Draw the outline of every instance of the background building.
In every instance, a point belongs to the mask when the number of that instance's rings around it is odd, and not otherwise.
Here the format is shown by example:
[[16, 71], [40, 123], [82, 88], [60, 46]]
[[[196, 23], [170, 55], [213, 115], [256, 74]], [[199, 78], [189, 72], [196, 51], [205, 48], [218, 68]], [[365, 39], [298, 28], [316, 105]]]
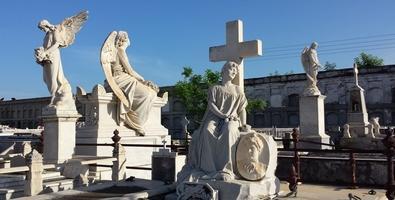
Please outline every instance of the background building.
[[[249, 124], [257, 128], [270, 127], [274, 126], [279, 127], [296, 127], [299, 123], [299, 96], [302, 92], [305, 86], [306, 74], [301, 74], [281, 75], [249, 79], [245, 79], [245, 91], [248, 98], [261, 99], [266, 100], [269, 106], [263, 111], [251, 112], [248, 117]], [[380, 117], [380, 125], [395, 125], [395, 65], [389, 65], [371, 68], [364, 68], [359, 70], [359, 83], [361, 87], [365, 89], [365, 96], [369, 117]], [[322, 94], [326, 95], [325, 104], [325, 123], [327, 129], [334, 129], [345, 124], [347, 120], [347, 105], [349, 102], [349, 90], [354, 84], [354, 76], [352, 67], [347, 69], [343, 69], [319, 72], [318, 77], [318, 86]], [[40, 98], [0, 101], [0, 124], [8, 125], [19, 128], [35, 128], [40, 124], [41, 109], [48, 104], [51, 98], [47, 97]], [[162, 124], [168, 128], [173, 137], [183, 137], [182, 130], [182, 119], [185, 115], [186, 111], [181, 101], [174, 96], [172, 86], [160, 88], [169, 92], [169, 102], [162, 110]], [[77, 101], [77, 109], [81, 112], [80, 106]]]

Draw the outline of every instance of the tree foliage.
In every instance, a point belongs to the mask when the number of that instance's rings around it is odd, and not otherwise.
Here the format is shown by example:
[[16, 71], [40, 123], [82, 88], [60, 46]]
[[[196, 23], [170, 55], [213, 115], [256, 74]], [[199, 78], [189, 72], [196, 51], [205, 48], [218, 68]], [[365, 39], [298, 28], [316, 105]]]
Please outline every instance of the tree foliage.
[[268, 105], [267, 101], [265, 101], [261, 99], [248, 99], [248, 104], [246, 108], [247, 113], [251, 113], [253, 111], [260, 111], [258, 110], [262, 111], [265, 110], [265, 109]]
[[184, 80], [177, 82], [175, 86], [175, 93], [177, 97], [181, 100], [185, 107], [188, 113], [188, 117], [193, 120], [197, 121], [201, 120], [203, 116], [207, 106], [207, 89], [211, 86], [217, 84], [220, 80], [220, 72], [214, 71], [207, 69], [203, 75], [194, 74], [192, 68], [188, 67], [184, 67], [182, 74], [184, 76]]
[[[221, 78], [220, 72], [207, 69], [203, 75], [194, 74], [192, 68], [188, 67], [184, 67], [182, 74], [185, 79], [177, 82], [175, 86], [175, 94], [181, 101], [184, 105], [187, 111], [188, 118], [198, 123], [202, 119], [207, 106], [207, 91], [210, 86], [214, 85], [219, 83]], [[254, 110], [264, 110], [267, 106], [267, 102], [263, 100], [259, 99], [252, 99], [248, 101], [248, 105], [246, 109], [247, 112], [250, 112]]]
[[372, 67], [380, 66], [384, 65], [384, 61], [383, 59], [378, 57], [371, 54], [369, 54], [362, 52], [358, 57], [354, 58], [355, 63], [361, 68], [365, 68]]
[[326, 71], [327, 71], [336, 69], [337, 65], [336, 67], [336, 63], [331, 63], [327, 61], [326, 61], [323, 68], [325, 72]]

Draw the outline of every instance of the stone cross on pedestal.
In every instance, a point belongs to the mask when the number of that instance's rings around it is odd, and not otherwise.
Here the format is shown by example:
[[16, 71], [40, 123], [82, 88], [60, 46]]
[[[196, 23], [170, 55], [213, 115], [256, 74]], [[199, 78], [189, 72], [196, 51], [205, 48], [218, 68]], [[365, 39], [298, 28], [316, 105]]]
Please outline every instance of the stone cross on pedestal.
[[244, 70], [243, 59], [247, 57], [260, 56], [262, 55], [262, 42], [259, 40], [254, 40], [243, 42], [243, 22], [240, 20], [231, 21], [226, 23], [226, 43], [225, 45], [210, 47], [209, 50], [209, 58], [211, 62], [226, 61], [233, 61], [239, 63], [239, 72], [233, 81], [233, 83], [239, 86], [244, 90]]

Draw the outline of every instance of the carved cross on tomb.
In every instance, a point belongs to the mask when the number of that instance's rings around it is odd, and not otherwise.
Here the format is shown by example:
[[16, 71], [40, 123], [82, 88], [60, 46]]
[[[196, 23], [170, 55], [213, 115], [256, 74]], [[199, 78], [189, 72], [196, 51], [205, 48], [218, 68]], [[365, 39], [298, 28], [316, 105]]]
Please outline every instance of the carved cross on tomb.
[[240, 20], [236, 20], [232, 21], [226, 23], [226, 43], [225, 45], [210, 47], [209, 50], [209, 58], [211, 62], [226, 61], [233, 61], [239, 63], [239, 72], [233, 81], [233, 83], [241, 87], [244, 92], [244, 70], [243, 59], [247, 57], [262, 56], [262, 42], [259, 40], [243, 41], [243, 22]]

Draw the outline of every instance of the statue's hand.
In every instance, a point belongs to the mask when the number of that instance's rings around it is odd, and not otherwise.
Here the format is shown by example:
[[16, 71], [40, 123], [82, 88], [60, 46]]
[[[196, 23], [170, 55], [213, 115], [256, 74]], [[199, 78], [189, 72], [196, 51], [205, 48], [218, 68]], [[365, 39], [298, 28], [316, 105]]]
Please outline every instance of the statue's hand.
[[40, 48], [36, 48], [35, 51], [36, 62], [39, 64], [43, 63], [46, 59], [47, 56], [43, 47], [38, 47]]
[[157, 92], [159, 92], [159, 87], [151, 81], [147, 81], [149, 80], [143, 82], [145, 83], [145, 84], [150, 87]]

